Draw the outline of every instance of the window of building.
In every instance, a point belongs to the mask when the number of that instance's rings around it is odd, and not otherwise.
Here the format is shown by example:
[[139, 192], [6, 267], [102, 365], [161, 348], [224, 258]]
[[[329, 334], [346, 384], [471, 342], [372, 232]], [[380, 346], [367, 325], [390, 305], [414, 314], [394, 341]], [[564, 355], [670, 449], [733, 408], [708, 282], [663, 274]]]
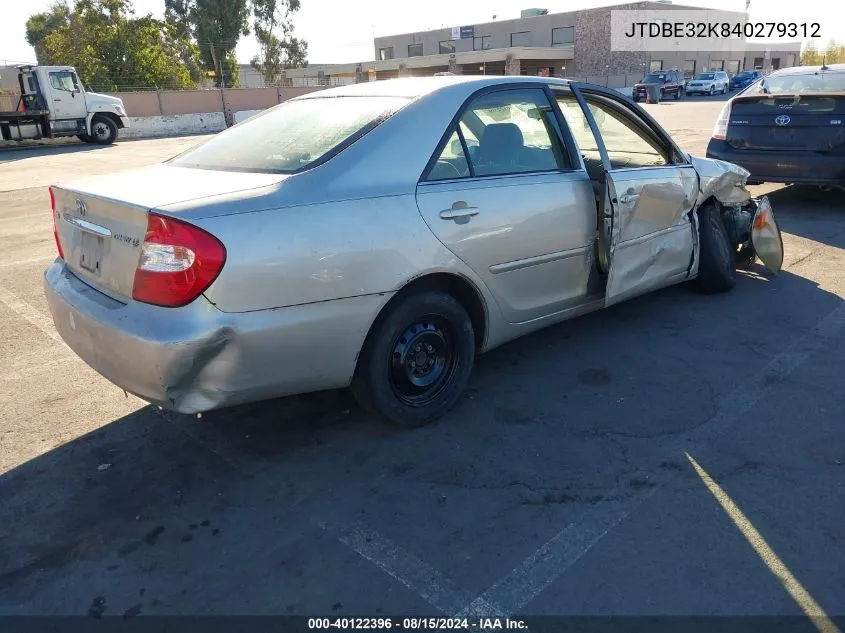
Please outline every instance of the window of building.
[[443, 54], [450, 53], [455, 53], [455, 42], [451, 40], [445, 41], [439, 41], [439, 53]]
[[517, 46], [531, 46], [531, 32], [529, 31], [522, 32], [512, 33], [510, 37], [510, 46], [514, 47]]
[[379, 59], [382, 61], [386, 60], [393, 59], [393, 47], [379, 48]]
[[771, 62], [772, 68], [772, 70], [778, 70], [780, 67], [780, 58], [772, 58]]
[[572, 27], [561, 27], [552, 29], [552, 46], [563, 46], [575, 43], [574, 42], [574, 26]]
[[654, 72], [661, 71], [663, 68], [663, 60], [652, 60], [650, 63], [650, 72]]
[[685, 79], [690, 79], [695, 75], [696, 71], [696, 60], [685, 60], [683, 66], [683, 74]]
[[725, 64], [724, 60], [711, 60], [709, 70], [714, 71], [724, 71], [724, 64]]
[[794, 67], [795, 65], [795, 54], [791, 53], [787, 55], [787, 66], [790, 67]]
[[491, 36], [479, 36], [473, 38], [473, 50], [486, 50], [491, 48]]
[[740, 62], [737, 60], [729, 60], [727, 63], [727, 69], [726, 69], [728, 73], [734, 75], [739, 72], [739, 68]]
[[408, 57], [423, 56], [423, 43], [415, 44], [408, 45]]
[[754, 69], [761, 69], [763, 68], [764, 58], [762, 57], [755, 57], [754, 59], [754, 63], [753, 65]]

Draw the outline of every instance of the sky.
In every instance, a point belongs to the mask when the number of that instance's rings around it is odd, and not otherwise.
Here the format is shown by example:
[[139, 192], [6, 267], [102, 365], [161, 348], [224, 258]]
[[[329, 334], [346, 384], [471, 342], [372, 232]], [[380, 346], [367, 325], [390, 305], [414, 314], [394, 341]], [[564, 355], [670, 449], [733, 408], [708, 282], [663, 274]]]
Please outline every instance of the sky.
[[[427, 0], [423, 2], [404, 2], [400, 0], [301, 0], [302, 9], [294, 17], [295, 34], [309, 42], [309, 63], [341, 63], [369, 61], [374, 58], [373, 37], [435, 28], [459, 26], [491, 21], [494, 15], [500, 20], [518, 18], [522, 8], [546, 8], [551, 13], [614, 4], [613, 0]], [[754, 22], [818, 22], [822, 36], [817, 47], [824, 48], [831, 37], [845, 43], [845, 9], [831, 10], [839, 3], [825, 0], [751, 0], [749, 10], [750, 20]], [[0, 0], [0, 65], [35, 61], [34, 53], [25, 40], [25, 23], [29, 15], [42, 11], [51, 4], [51, 0]], [[687, 4], [706, 8], [741, 11], [745, 9], [746, 0], [687, 0], [676, 4]], [[133, 0], [137, 14], [151, 13], [159, 17], [163, 16], [164, 0]], [[239, 61], [246, 64], [257, 51], [253, 36], [247, 36], [241, 40], [236, 51]]]

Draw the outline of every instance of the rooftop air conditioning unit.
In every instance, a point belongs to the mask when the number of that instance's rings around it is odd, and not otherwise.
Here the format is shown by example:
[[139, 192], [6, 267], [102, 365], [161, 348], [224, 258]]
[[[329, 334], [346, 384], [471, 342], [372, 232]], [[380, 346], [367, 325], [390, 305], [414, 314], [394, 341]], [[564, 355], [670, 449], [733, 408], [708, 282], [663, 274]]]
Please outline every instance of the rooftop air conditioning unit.
[[526, 9], [521, 11], [521, 18], [534, 17], [548, 14], [548, 9], [533, 8], [531, 9]]

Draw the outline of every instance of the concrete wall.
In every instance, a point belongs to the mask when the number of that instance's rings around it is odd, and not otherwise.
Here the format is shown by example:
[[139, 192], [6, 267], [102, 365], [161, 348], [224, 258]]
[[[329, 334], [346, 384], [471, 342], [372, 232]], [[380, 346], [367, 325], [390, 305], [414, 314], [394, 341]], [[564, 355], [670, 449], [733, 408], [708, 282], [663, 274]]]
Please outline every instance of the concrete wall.
[[122, 99], [128, 115], [134, 117], [166, 116], [184, 114], [198, 114], [212, 112], [226, 112], [231, 113], [244, 110], [264, 109], [300, 95], [324, 88], [312, 87], [261, 88], [227, 89], [168, 91], [124, 92], [108, 93]]
[[159, 116], [130, 117], [130, 127], [119, 130], [119, 138], [147, 138], [216, 133], [226, 129], [227, 125], [225, 115], [221, 112], [183, 114]]

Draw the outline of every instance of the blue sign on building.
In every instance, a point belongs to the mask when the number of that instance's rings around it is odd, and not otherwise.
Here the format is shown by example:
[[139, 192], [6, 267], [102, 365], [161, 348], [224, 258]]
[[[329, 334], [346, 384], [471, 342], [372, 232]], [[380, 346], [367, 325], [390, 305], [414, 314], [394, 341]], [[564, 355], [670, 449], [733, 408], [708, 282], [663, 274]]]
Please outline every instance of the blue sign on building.
[[474, 26], [461, 26], [460, 29], [460, 39], [469, 38], [474, 38]]

